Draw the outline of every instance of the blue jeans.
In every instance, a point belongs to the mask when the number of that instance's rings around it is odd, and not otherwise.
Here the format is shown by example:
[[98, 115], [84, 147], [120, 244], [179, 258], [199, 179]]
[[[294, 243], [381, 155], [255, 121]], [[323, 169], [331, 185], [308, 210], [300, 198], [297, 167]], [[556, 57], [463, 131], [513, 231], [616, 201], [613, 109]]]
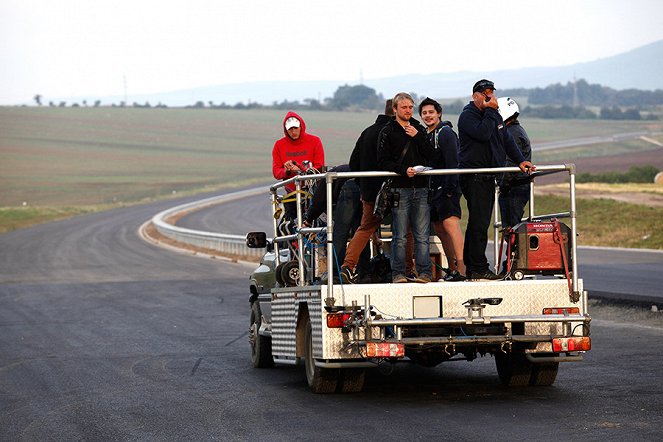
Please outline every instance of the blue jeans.
[[406, 268], [405, 262], [406, 250], [406, 238], [409, 225], [411, 227], [414, 238], [414, 250], [417, 273], [421, 276], [432, 277], [432, 264], [430, 258], [429, 242], [430, 230], [430, 207], [428, 201], [429, 188], [397, 188], [393, 190], [400, 195], [398, 206], [392, 208], [392, 232], [391, 259], [392, 277], [405, 276]]

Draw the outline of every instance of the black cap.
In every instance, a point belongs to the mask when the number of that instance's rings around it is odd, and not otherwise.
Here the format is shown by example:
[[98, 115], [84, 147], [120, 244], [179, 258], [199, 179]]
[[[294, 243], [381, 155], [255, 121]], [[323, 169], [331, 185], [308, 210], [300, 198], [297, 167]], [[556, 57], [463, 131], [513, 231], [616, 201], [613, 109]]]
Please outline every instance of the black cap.
[[495, 90], [495, 87], [493, 82], [485, 79], [482, 79], [475, 83], [473, 87], [473, 93], [478, 92], [482, 92], [487, 89], [491, 89]]

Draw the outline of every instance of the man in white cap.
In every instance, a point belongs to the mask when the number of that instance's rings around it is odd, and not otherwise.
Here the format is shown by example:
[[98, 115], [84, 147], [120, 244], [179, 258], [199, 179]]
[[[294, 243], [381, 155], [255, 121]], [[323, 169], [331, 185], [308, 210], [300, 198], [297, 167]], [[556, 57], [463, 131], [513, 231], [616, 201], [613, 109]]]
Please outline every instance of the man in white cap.
[[[319, 171], [324, 166], [324, 149], [320, 138], [306, 132], [306, 125], [302, 117], [291, 111], [286, 114], [283, 123], [284, 137], [275, 142], [272, 153], [273, 163], [272, 167], [274, 179], [287, 179], [297, 175], [304, 167], [305, 162]], [[285, 204], [286, 218], [293, 219], [296, 215], [296, 204]], [[285, 187], [289, 193], [295, 190], [295, 184], [290, 184]]]

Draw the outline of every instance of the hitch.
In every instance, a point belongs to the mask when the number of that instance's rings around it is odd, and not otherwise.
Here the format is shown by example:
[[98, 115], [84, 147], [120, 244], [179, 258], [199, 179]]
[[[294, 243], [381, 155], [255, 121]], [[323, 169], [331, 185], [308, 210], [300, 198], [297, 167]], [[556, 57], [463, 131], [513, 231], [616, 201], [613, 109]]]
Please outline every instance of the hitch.
[[474, 318], [484, 319], [483, 313], [483, 309], [488, 305], [498, 305], [502, 302], [503, 298], [471, 298], [462, 304], [467, 307], [468, 313], [466, 320], [466, 324], [471, 324]]

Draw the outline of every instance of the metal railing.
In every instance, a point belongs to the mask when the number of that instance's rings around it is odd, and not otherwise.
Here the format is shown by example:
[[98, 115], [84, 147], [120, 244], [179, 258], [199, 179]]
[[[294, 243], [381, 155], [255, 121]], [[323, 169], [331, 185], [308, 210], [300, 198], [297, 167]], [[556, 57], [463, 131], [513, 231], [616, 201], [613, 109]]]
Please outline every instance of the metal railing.
[[[273, 184], [270, 188], [273, 202], [278, 202], [277, 191], [291, 183], [295, 183], [296, 187], [297, 213], [297, 232], [280, 238], [276, 218], [274, 222], [274, 243], [277, 256], [278, 256], [278, 243], [287, 240], [298, 240], [299, 284], [305, 285], [304, 277], [303, 235], [320, 231], [321, 228], [302, 228], [301, 193], [301, 183], [310, 180], [326, 179], [327, 204], [326, 208], [327, 218], [326, 233], [327, 249], [327, 256], [333, 256], [333, 214], [332, 187], [334, 179], [346, 179], [364, 177], [392, 177], [401, 176], [393, 172], [331, 172], [308, 175], [304, 174]], [[570, 218], [571, 230], [571, 264], [570, 275], [572, 282], [572, 293], [575, 297], [580, 298], [578, 288], [576, 204], [575, 177], [575, 164], [561, 165], [537, 166], [537, 172], [541, 173], [568, 172], [570, 177], [569, 186], [569, 197], [570, 203], [569, 212], [541, 215], [534, 215], [534, 206], [533, 183], [530, 184], [530, 200], [529, 219], [540, 220], [555, 218]], [[503, 167], [499, 168], [453, 169], [438, 169], [425, 171], [418, 174], [423, 176], [477, 174], [492, 174], [496, 175], [506, 173], [521, 172], [518, 167]], [[498, 253], [500, 224], [497, 186], [496, 187], [494, 210], [495, 254], [495, 270], [499, 265]], [[334, 304], [333, 284], [327, 284], [327, 303]], [[333, 282], [334, 268], [332, 264], [328, 269], [328, 280]]]
[[[279, 242], [297, 239], [300, 253], [304, 250], [302, 241], [303, 235], [324, 230], [327, 234], [327, 256], [333, 256], [333, 214], [332, 187], [334, 179], [346, 179], [362, 177], [392, 177], [400, 175], [392, 172], [374, 172], [331, 172], [309, 175], [300, 175], [274, 184], [269, 187], [275, 208], [278, 199], [277, 191], [290, 183], [296, 183], [297, 233], [279, 237], [277, 221], [274, 217], [274, 244], [276, 256], [278, 256]], [[246, 237], [242, 235], [234, 235], [194, 230], [176, 226], [166, 221], [169, 217], [194, 210], [259, 194], [265, 192], [265, 188], [257, 188], [214, 197], [177, 206], [155, 215], [151, 220], [160, 234], [179, 242], [225, 253], [261, 257], [266, 249], [250, 249], [246, 247]], [[571, 238], [571, 275], [573, 292], [578, 293], [578, 280], [576, 230], [575, 164], [563, 165], [537, 166], [537, 172], [568, 172], [570, 177], [569, 186], [570, 207], [568, 212], [543, 215], [534, 215], [533, 182], [530, 189], [529, 219], [536, 220], [555, 218], [570, 218]], [[301, 193], [301, 183], [305, 181], [325, 179], [327, 196], [327, 226], [322, 228], [302, 228]], [[497, 174], [521, 171], [516, 167], [465, 169], [444, 169], [419, 172], [419, 176], [476, 174]], [[494, 206], [495, 262], [496, 270], [499, 263], [498, 254], [500, 222], [499, 217], [499, 206], [496, 200]], [[304, 258], [299, 256], [299, 268], [300, 285], [304, 285]], [[330, 302], [333, 298], [333, 285], [329, 283], [327, 297]], [[334, 269], [333, 265], [328, 268], [328, 281], [333, 281]]]
[[207, 207], [265, 193], [266, 189], [261, 187], [213, 197], [177, 206], [159, 213], [152, 218], [152, 222], [159, 233], [175, 241], [193, 246], [212, 250], [227, 254], [260, 257], [264, 254], [265, 249], [250, 249], [246, 247], [246, 235], [235, 235], [189, 229], [177, 226], [168, 222], [169, 218], [180, 214], [197, 210]]

